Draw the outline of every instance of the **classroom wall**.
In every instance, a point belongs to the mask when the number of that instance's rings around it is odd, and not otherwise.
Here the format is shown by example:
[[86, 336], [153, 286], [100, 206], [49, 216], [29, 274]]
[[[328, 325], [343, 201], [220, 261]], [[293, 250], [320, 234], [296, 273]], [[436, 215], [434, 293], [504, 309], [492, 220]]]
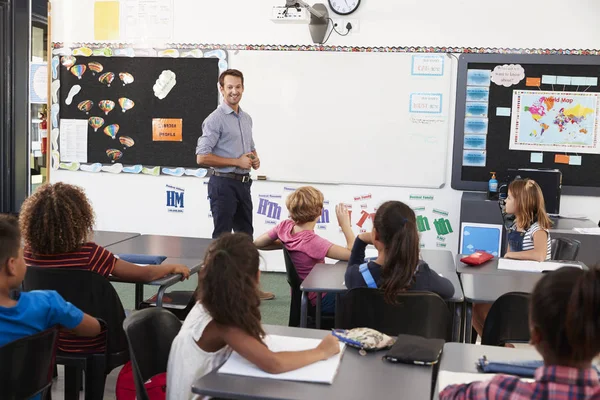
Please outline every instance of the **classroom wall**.
[[[570, 3], [569, 7], [586, 12], [578, 12], [578, 23], [561, 32], [561, 28], [553, 28], [553, 21], [565, 12], [563, 1], [547, 0], [542, 8], [537, 3], [508, 0], [491, 6], [476, 0], [449, 2], [445, 0], [431, 0], [425, 8], [422, 1], [412, 0], [363, 0], [360, 10], [350, 17], [359, 22], [359, 31], [345, 37], [331, 36], [329, 43], [347, 46], [448, 46], [564, 48], [598, 48], [595, 38], [600, 35], [600, 27], [594, 22], [600, 6], [591, 0]], [[51, 182], [64, 181], [84, 186], [97, 212], [97, 229], [187, 236], [210, 237], [212, 227], [205, 180], [199, 178], [75, 172], [60, 170], [51, 172]], [[174, 28], [172, 42], [230, 44], [311, 44], [307, 25], [275, 24], [269, 20], [272, 5], [283, 5], [284, 0], [263, 0], [251, 1], [231, 0], [209, 1], [174, 0]], [[449, 132], [446, 187], [437, 190], [343, 185], [315, 185], [325, 193], [329, 215], [318, 227], [320, 234], [341, 244], [343, 237], [336, 225], [334, 205], [341, 201], [352, 206], [352, 219], [356, 232], [372, 228], [368, 219], [358, 226], [362, 212], [372, 213], [380, 202], [390, 199], [398, 199], [408, 203], [429, 219], [431, 229], [422, 233], [422, 241], [427, 248], [447, 248], [455, 252], [458, 244], [460, 193], [450, 188], [452, 132]], [[94, 0], [52, 0], [52, 41], [65, 43], [76, 42], [90, 43], [95, 41], [92, 22]], [[259, 181], [253, 184], [255, 234], [263, 233], [287, 215], [284, 204], [285, 198], [298, 184]], [[600, 209], [595, 198], [565, 196], [562, 201], [562, 212], [585, 214], [595, 220], [600, 219]], [[165, 206], [169, 190], [184, 191], [184, 207], [176, 209]], [[447, 218], [454, 232], [446, 235], [437, 235], [433, 226], [433, 219]], [[548, 21], [548, 29], [540, 30], [540, 24], [525, 22], [510, 30], [505, 18], [527, 21], [527, 16], [535, 16], [535, 21]], [[271, 254], [265, 256], [267, 270], [284, 270], [281, 254]], [[393, 106], [394, 94], [385, 92], [385, 79], [394, 79], [391, 75], [380, 80], [382, 96], [388, 96]], [[230, 66], [235, 68], [235, 54], [232, 54]], [[247, 76], [248, 81], [264, 78]], [[319, 118], [332, 118], [324, 113]], [[148, 41], [147, 46], [159, 45]], [[256, 143], [259, 153], [261, 144]]]

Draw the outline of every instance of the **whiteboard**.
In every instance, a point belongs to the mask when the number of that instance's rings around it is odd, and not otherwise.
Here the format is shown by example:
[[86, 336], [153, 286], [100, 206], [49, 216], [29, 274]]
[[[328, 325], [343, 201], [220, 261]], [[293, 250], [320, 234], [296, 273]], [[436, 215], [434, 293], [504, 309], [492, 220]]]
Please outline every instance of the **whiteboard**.
[[447, 141], [450, 127], [448, 113], [450, 98], [452, 67], [451, 58], [438, 54], [320, 52], [312, 51], [265, 51], [243, 50], [230, 55], [230, 67], [243, 71], [245, 78], [245, 91], [240, 106], [253, 117], [253, 133], [261, 164], [258, 174], [275, 181], [378, 185], [438, 188], [444, 186], [446, 173]]

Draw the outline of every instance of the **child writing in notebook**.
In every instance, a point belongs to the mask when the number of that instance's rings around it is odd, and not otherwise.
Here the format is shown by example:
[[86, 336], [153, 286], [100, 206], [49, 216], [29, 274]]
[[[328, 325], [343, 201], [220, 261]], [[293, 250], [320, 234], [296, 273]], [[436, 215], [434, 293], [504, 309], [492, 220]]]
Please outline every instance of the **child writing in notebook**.
[[[53, 184], [46, 184], [37, 189], [23, 204], [20, 214], [20, 219], [25, 248], [24, 254], [27, 265], [52, 268], [82, 269], [91, 271], [106, 277], [113, 275], [124, 280], [143, 283], [152, 281], [170, 274], [181, 274], [183, 279], [189, 278], [189, 270], [185, 265], [171, 264], [140, 266], [118, 259], [107, 249], [90, 241], [93, 234], [94, 212], [83, 190], [76, 186], [60, 182]], [[61, 334], [59, 341], [59, 348], [64, 351], [81, 352], [84, 348], [87, 352], [94, 353], [102, 350], [97, 339], [73, 339]]]
[[[348, 289], [360, 287], [382, 288], [387, 302], [394, 303], [398, 294], [406, 290], [425, 291], [434, 292], [447, 299], [454, 295], [454, 288], [451, 282], [431, 269], [427, 263], [419, 259], [419, 235], [417, 230], [415, 213], [408, 205], [398, 201], [389, 201], [384, 203], [377, 209], [373, 222], [372, 232], [362, 233], [355, 240], [345, 277], [345, 283]], [[365, 262], [365, 249], [368, 244], [373, 244], [378, 251], [378, 257], [373, 261]]]
[[600, 352], [600, 270], [596, 268], [585, 270], [573, 267], [563, 267], [555, 271], [545, 274], [536, 285], [531, 296], [529, 318], [530, 342], [543, 357], [544, 365], [536, 370], [533, 383], [520, 381], [516, 376], [499, 375], [486, 382], [477, 382], [446, 387], [439, 395], [440, 400], [460, 399], [469, 400], [488, 399], [510, 399], [579, 400], [600, 398], [600, 384], [598, 375], [591, 362]]
[[189, 399], [193, 397], [190, 390], [194, 380], [203, 376], [222, 365], [233, 350], [266, 372], [276, 374], [294, 370], [330, 357], [339, 352], [339, 344], [336, 338], [328, 334], [316, 348], [303, 351], [272, 352], [263, 342], [265, 333], [261, 324], [259, 289], [259, 254], [250, 236], [240, 233], [222, 235], [212, 243], [207, 251], [202, 269], [199, 274], [199, 283], [196, 292], [197, 302], [187, 317], [179, 333], [172, 344], [167, 367], [167, 400]]
[[[506, 213], [515, 215], [515, 220], [508, 232], [508, 249], [503, 257], [513, 259], [524, 260], [543, 261], [551, 258], [551, 240], [549, 231], [552, 223], [546, 212], [544, 199], [540, 186], [532, 179], [517, 179], [510, 183], [505, 205]], [[483, 326], [491, 305], [482, 303], [473, 305], [473, 326], [481, 337], [483, 331]]]
[[[255, 240], [256, 247], [264, 250], [275, 249], [285, 247], [289, 253], [300, 279], [304, 280], [316, 264], [324, 262], [325, 257], [341, 260], [349, 260], [350, 252], [355, 236], [352, 230], [348, 210], [343, 204], [336, 205], [336, 216], [340, 227], [345, 237], [346, 246], [340, 246], [332, 243], [328, 240], [319, 236], [314, 229], [323, 211], [324, 195], [314, 187], [307, 186], [299, 188], [286, 198], [286, 206], [289, 212], [290, 218], [282, 222], [268, 232], [262, 235]], [[322, 310], [325, 313], [333, 313], [335, 309], [335, 295], [323, 293]], [[309, 293], [309, 299], [314, 306], [316, 302], [316, 293]]]

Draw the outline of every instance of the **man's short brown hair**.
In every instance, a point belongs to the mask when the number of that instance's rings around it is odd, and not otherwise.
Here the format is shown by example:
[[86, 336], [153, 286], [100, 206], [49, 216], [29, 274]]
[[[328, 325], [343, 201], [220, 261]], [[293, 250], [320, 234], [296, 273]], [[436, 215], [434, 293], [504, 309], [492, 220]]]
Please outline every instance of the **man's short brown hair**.
[[313, 221], [321, 215], [323, 206], [324, 198], [323, 194], [316, 188], [309, 186], [305, 186], [299, 188], [291, 194], [290, 194], [286, 200], [286, 206], [290, 214], [290, 218], [297, 224], [301, 224]]
[[241, 71], [240, 71], [236, 69], [228, 69], [221, 73], [219, 77], [219, 85], [224, 88], [224, 80], [227, 75], [232, 76], [240, 78], [242, 83], [242, 87], [244, 84], [244, 77]]

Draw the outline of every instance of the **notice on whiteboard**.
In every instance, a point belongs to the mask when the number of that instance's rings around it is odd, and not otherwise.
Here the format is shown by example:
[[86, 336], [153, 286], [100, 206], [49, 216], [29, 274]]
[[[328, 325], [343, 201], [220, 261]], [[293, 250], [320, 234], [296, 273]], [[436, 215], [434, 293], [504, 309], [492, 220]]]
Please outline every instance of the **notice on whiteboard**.
[[411, 93], [409, 103], [409, 112], [412, 113], [438, 114], [442, 114], [442, 99], [443, 95], [440, 93]]
[[137, 42], [160, 41], [171, 42], [173, 37], [173, 0], [121, 0], [121, 37], [124, 41]]
[[443, 55], [413, 55], [412, 60], [412, 64], [411, 75], [441, 76], [445, 75], [444, 74], [444, 62], [445, 60]]
[[88, 135], [88, 120], [64, 119], [60, 119], [60, 131], [59, 135], [60, 145], [60, 158], [61, 162], [78, 162], [87, 163]]

